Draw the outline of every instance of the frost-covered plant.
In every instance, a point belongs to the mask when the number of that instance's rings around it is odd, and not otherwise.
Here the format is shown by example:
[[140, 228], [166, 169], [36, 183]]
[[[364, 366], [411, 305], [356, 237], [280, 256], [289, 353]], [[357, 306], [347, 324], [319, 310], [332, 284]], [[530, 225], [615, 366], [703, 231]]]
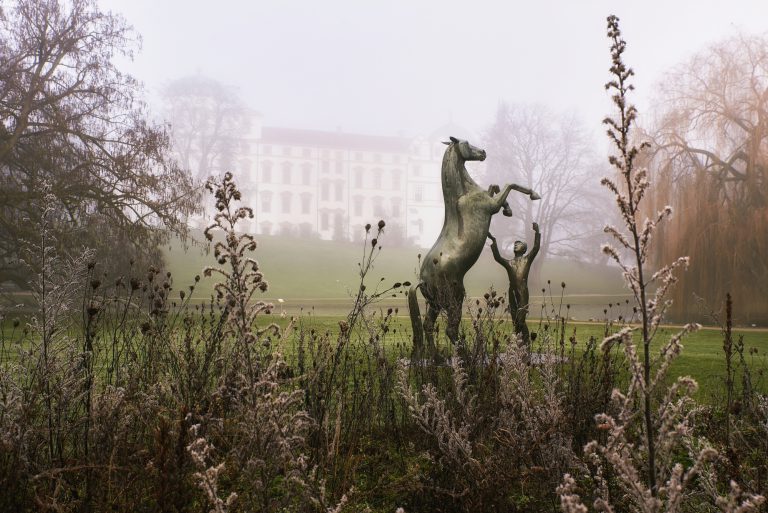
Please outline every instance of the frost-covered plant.
[[[495, 410], [486, 412], [478, 407], [479, 395], [485, 392], [470, 385], [464, 363], [456, 356], [451, 361], [451, 385], [448, 393], [431, 383], [424, 384], [421, 391], [415, 391], [409, 383], [405, 364], [400, 367], [397, 387], [414, 421], [430, 442], [429, 458], [434, 464], [434, 473], [425, 485], [451, 497], [463, 508], [476, 511], [512, 508], [515, 495], [526, 497], [538, 486], [551, 491], [560, 473], [577, 463], [571, 448], [557, 375], [555, 358], [543, 358], [539, 365], [529, 365], [526, 349], [519, 344], [510, 343], [507, 351], [499, 354]], [[537, 498], [545, 503], [550, 497]]]
[[227, 513], [237, 499], [237, 494], [233, 492], [229, 494], [226, 500], [219, 497], [218, 483], [220, 475], [226, 466], [223, 462], [216, 465], [210, 463], [213, 448], [204, 437], [196, 437], [200, 426], [199, 424], [195, 424], [190, 429], [190, 434], [195, 438], [186, 448], [198, 470], [192, 476], [197, 482], [199, 488], [203, 490], [207, 500], [212, 507], [209, 513]]
[[[605, 229], [617, 242], [620, 249], [606, 244], [603, 249], [622, 269], [625, 281], [634, 295], [641, 322], [640, 328], [642, 355], [638, 354], [633, 335], [637, 328], [629, 326], [602, 341], [603, 350], [610, 350], [616, 343], [623, 346], [630, 370], [628, 389], [623, 392], [614, 389], [612, 396], [614, 412], [596, 415], [597, 427], [606, 433], [604, 440], [589, 442], [584, 449], [586, 462], [591, 466], [595, 511], [627, 511], [653, 513], [682, 511], [697, 485], [697, 480], [704, 481], [711, 475], [711, 465], [718, 453], [703, 440], [699, 440], [693, 435], [691, 415], [695, 402], [690, 398], [698, 386], [693, 379], [683, 376], [666, 389], [669, 367], [682, 350], [682, 338], [700, 326], [689, 324], [663, 344], [657, 358], [652, 362], [651, 345], [670, 302], [666, 297], [670, 287], [677, 281], [673, 271], [688, 264], [688, 258], [682, 257], [649, 276], [645, 264], [657, 226], [671, 215], [671, 208], [666, 207], [655, 216], [641, 221], [641, 202], [650, 185], [646, 170], [635, 168], [635, 159], [648, 143], [636, 146], [631, 143], [631, 130], [637, 115], [635, 107], [629, 104], [627, 95], [634, 87], [628, 82], [634, 72], [622, 62], [627, 43], [622, 39], [617, 17], [608, 18], [608, 36], [611, 41], [612, 74], [615, 78], [606, 84], [619, 113], [618, 118], [607, 118], [608, 135], [618, 151], [608, 159], [617, 171], [619, 183], [607, 177], [601, 181], [615, 196], [617, 206], [625, 224], [624, 231], [608, 225]], [[734, 485], [726, 499], [715, 499], [715, 503], [725, 511], [751, 511], [763, 501], [762, 497], [744, 495]], [[583, 513], [587, 511], [576, 492], [576, 481], [567, 473], [558, 489], [562, 510], [568, 513]], [[683, 454], [689, 460], [688, 466], [680, 461]]]
[[205, 186], [215, 197], [216, 212], [213, 223], [203, 231], [207, 240], [213, 242], [215, 231], [223, 231], [224, 240], [217, 241], [212, 245], [219, 267], [205, 267], [204, 275], [209, 277], [213, 274], [219, 275], [223, 280], [215, 284], [216, 299], [222, 305], [224, 325], [222, 330], [234, 333], [249, 373], [254, 377], [258, 371], [253, 347], [260, 337], [269, 331], [278, 331], [277, 326], [273, 324], [257, 330], [254, 322], [259, 314], [271, 311], [274, 307], [271, 303], [254, 300], [254, 294], [268, 290], [268, 284], [261, 271], [258, 262], [250, 255], [257, 249], [257, 244], [253, 236], [247, 233], [238, 233], [236, 229], [240, 220], [253, 217], [253, 210], [249, 207], [235, 205], [243, 198], [234, 181], [232, 173], [227, 172], [221, 181], [209, 180]]
[[224, 240], [215, 242], [213, 248], [219, 266], [204, 269], [205, 276], [217, 275], [224, 279], [214, 286], [219, 312], [219, 333], [209, 331], [205, 336], [222, 336], [220, 357], [228, 362], [228, 368], [219, 374], [217, 387], [212, 393], [210, 410], [200, 420], [201, 428], [206, 430], [205, 443], [215, 443], [223, 459], [221, 463], [195, 475], [216, 511], [225, 511], [231, 501], [218, 498], [218, 478], [237, 494], [237, 507], [267, 512], [311, 508], [320, 510], [331, 509], [335, 504], [328, 500], [324, 482], [307, 455], [310, 451], [308, 440], [313, 420], [304, 408], [306, 390], [299, 388], [281, 354], [271, 345], [272, 335], [283, 337], [290, 329], [281, 330], [273, 323], [261, 328], [256, 323], [259, 315], [269, 313], [273, 307], [270, 303], [255, 300], [255, 293], [267, 291], [267, 284], [256, 260], [251, 256], [256, 247], [256, 241], [250, 234], [238, 232], [238, 221], [254, 216], [250, 207], [236, 207], [242, 196], [229, 172], [219, 181], [209, 181], [207, 187], [215, 196], [217, 213], [212, 224], [205, 230], [206, 239], [213, 241], [216, 230], [224, 231]]
[[[221, 433], [232, 448], [228, 458], [237, 477], [236, 481], [243, 504], [261, 508], [265, 511], [279, 510], [278, 505], [302, 495], [296, 490], [308, 488], [308, 475], [305, 455], [308, 451], [307, 441], [311, 420], [303, 408], [303, 390], [287, 385], [280, 375], [285, 373], [285, 366], [281, 354], [274, 354], [256, 381], [252, 382], [244, 378], [238, 381], [230, 408], [229, 419], [225, 425], [229, 428]], [[219, 431], [214, 424], [210, 429]]]
[[[42, 505], [54, 505], [71, 490], [63, 476], [70, 462], [88, 453], [89, 441], [88, 430], [91, 413], [92, 351], [80, 346], [73, 335], [79, 299], [93, 255], [89, 249], [68, 253], [58, 250], [54, 233], [59, 217], [50, 188], [46, 185], [42, 204], [37, 206], [41, 215], [35, 230], [35, 239], [24, 242], [21, 252], [22, 264], [29, 268], [33, 277], [30, 283], [33, 313], [12, 345], [2, 344], [0, 355], [0, 448], [0, 488], [9, 490], [7, 497], [0, 493], [0, 507], [14, 508], [27, 495], [32, 495]], [[63, 468], [59, 473], [48, 472], [53, 467]]]

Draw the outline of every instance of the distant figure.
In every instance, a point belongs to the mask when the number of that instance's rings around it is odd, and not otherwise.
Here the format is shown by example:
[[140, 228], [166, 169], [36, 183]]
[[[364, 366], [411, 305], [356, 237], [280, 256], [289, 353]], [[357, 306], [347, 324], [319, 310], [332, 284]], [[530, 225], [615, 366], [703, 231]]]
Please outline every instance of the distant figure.
[[492, 242], [491, 247], [494, 258], [507, 272], [509, 283], [509, 305], [515, 333], [521, 334], [525, 347], [530, 347], [530, 336], [526, 321], [529, 308], [529, 301], [528, 278], [531, 265], [539, 250], [541, 237], [538, 224], [533, 222], [533, 229], [535, 233], [534, 247], [526, 256], [527, 244], [520, 240], [514, 242], [514, 258], [507, 260], [501, 256], [495, 237], [489, 232], [488, 237]]

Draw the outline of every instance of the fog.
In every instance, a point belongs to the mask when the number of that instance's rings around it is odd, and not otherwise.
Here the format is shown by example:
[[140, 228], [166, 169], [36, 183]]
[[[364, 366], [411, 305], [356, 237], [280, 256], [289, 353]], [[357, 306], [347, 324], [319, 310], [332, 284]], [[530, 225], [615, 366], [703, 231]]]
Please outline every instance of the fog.
[[610, 108], [603, 89], [609, 61], [604, 18], [613, 12], [621, 18], [624, 35], [629, 44], [626, 60], [636, 69], [637, 103], [641, 113], [663, 72], [708, 43], [740, 30], [762, 32], [768, 8], [764, 1], [723, 2], [718, 0], [665, 2], [565, 1], [515, 2], [391, 1], [385, 2], [335, 1], [233, 1], [203, 2], [184, 0], [107, 0], [100, 5], [123, 15], [143, 38], [143, 50], [125, 68], [142, 81], [154, 98], [166, 82], [198, 72], [235, 87], [247, 105], [263, 114], [265, 124], [385, 135], [430, 133], [449, 120], [473, 133], [482, 132], [492, 119], [499, 101], [547, 104], [556, 110], [576, 111], [596, 134], [603, 133], [599, 123]]
[[[330, 240], [358, 244], [365, 225], [386, 218], [388, 247], [409, 246], [402, 254], [389, 256], [402, 266], [392, 272], [400, 276], [412, 272], [414, 253], [433, 244], [442, 225], [443, 213], [439, 176], [441, 141], [456, 135], [488, 149], [488, 161], [467, 166], [479, 184], [516, 182], [540, 192], [543, 200], [535, 203], [520, 195], [509, 196], [514, 218], [496, 216], [490, 227], [508, 256], [515, 240], [533, 240], [533, 223], [542, 226], [541, 252], [531, 280], [538, 292], [545, 282], [569, 281], [569, 293], [592, 293], [597, 279], [571, 261], [600, 267], [591, 270], [599, 276], [608, 260], [600, 250], [605, 224], [620, 224], [613, 200], [597, 182], [610, 171], [605, 160], [609, 149], [601, 120], [615, 111], [603, 84], [611, 78], [606, 16], [618, 14], [628, 49], [622, 58], [635, 70], [631, 99], [639, 109], [640, 128], [657, 141], [665, 140], [674, 152], [653, 154], [657, 183], [651, 208], [674, 204], [680, 220], [659, 243], [655, 265], [682, 254], [691, 255], [702, 277], [686, 282], [687, 291], [720, 298], [743, 263], [727, 261], [727, 249], [707, 265], [707, 249], [714, 243], [703, 235], [693, 197], [705, 188], [690, 181], [698, 167], [710, 166], [697, 144], [724, 156], [744, 154], [742, 146], [751, 140], [750, 120], [763, 117], [759, 92], [738, 84], [763, 84], [768, 63], [765, 1], [529, 2], [388, 1], [250, 2], [229, 0], [201, 3], [177, 0], [102, 0], [100, 6], [123, 15], [142, 39], [143, 47], [131, 60], [121, 59], [118, 66], [143, 82], [154, 118], [170, 123], [175, 156], [197, 181], [232, 169], [244, 190], [243, 201], [254, 207], [255, 217], [241, 228], [260, 236], [287, 236], [286, 240]], [[718, 170], [739, 182], [726, 186], [712, 172], [712, 192], [756, 199], [752, 233], [763, 233], [763, 193], [743, 178], [745, 169], [764, 158], [762, 148], [749, 160], [720, 159], [737, 164]], [[468, 289], [472, 294], [504, 279], [470, 274]], [[722, 222], [735, 229], [742, 225], [738, 200]], [[680, 117], [682, 112], [701, 117], [712, 103], [724, 106], [705, 121]], [[762, 252], [761, 245], [745, 235], [743, 255]], [[744, 112], [742, 122], [728, 128], [733, 111], [732, 98]], [[764, 295], [755, 286], [738, 298], [746, 303]], [[731, 269], [724, 279], [711, 279], [713, 268]], [[496, 268], [487, 251], [477, 266]], [[768, 280], [768, 267], [760, 280], [739, 278], [746, 285]], [[700, 194], [701, 208], [708, 210], [713, 201]], [[301, 295], [298, 290], [284, 290], [286, 297]], [[200, 228], [207, 220], [199, 218], [191, 224]], [[275, 266], [287, 251], [277, 252]], [[327, 261], [345, 259], [334, 253]], [[326, 282], [316, 290], [331, 290]]]

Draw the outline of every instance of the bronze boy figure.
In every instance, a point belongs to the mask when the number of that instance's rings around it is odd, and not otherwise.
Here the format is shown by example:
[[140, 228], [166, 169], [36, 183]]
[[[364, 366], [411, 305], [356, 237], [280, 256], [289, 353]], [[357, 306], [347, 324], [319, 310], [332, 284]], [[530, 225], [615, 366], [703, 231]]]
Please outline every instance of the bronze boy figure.
[[506, 269], [509, 281], [509, 305], [515, 333], [521, 334], [525, 347], [529, 347], [530, 339], [529, 331], [526, 323], [526, 319], [529, 309], [529, 301], [528, 278], [531, 265], [539, 250], [541, 237], [538, 224], [533, 222], [533, 229], [535, 233], [534, 246], [526, 256], [527, 244], [520, 240], [514, 242], [514, 257], [509, 260], [504, 259], [499, 252], [498, 246], [495, 238], [489, 231], [488, 236], [492, 241], [491, 248], [495, 260]]

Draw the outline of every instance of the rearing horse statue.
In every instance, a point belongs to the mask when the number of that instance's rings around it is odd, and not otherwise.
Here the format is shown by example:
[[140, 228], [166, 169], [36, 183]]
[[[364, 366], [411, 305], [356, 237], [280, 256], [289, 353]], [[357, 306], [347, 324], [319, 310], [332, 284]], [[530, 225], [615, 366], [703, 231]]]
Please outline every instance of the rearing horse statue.
[[[531, 200], [541, 199], [533, 190], [514, 184], [507, 184], [499, 195], [493, 196], [499, 190], [498, 186], [492, 186], [487, 190], [482, 189], [470, 176], [465, 167], [465, 161], [483, 161], [486, 157], [486, 151], [475, 147], [466, 141], [451, 137], [443, 158], [441, 178], [445, 211], [443, 227], [437, 240], [422, 261], [419, 275], [420, 281], [409, 289], [408, 299], [413, 335], [413, 358], [424, 358], [424, 335], [426, 331], [428, 355], [435, 356], [434, 331], [435, 322], [440, 312], [445, 311], [447, 315], [446, 335], [453, 343], [457, 343], [465, 290], [463, 280], [465, 275], [478, 259], [485, 244], [492, 216], [504, 208], [504, 215], [511, 217], [512, 213], [506, 201], [510, 192], [514, 190], [527, 194]], [[417, 297], [418, 288], [426, 299], [427, 311], [422, 325]]]

